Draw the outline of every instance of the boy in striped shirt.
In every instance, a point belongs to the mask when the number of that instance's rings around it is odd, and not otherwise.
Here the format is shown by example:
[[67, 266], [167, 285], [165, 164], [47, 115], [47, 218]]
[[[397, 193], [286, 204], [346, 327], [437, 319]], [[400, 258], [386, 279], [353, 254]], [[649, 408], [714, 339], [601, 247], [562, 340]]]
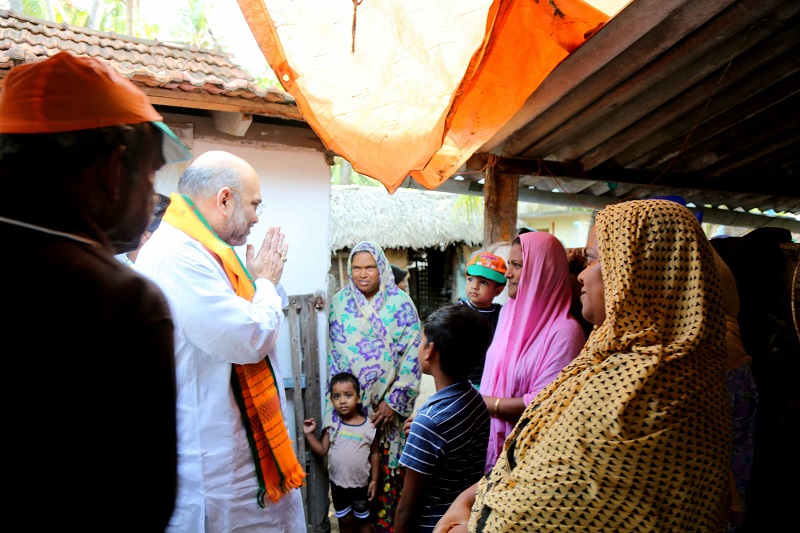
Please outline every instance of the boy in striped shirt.
[[465, 305], [451, 304], [434, 312], [425, 320], [419, 351], [419, 363], [422, 372], [434, 378], [436, 391], [421, 408], [416, 416], [406, 422], [407, 441], [399, 462], [406, 468], [402, 493], [395, 516], [395, 533], [431, 531], [453, 501], [460, 493], [480, 479], [483, 473], [490, 426], [490, 415], [481, 395], [469, 382], [468, 373], [485, 353], [491, 340], [491, 330], [487, 321]]

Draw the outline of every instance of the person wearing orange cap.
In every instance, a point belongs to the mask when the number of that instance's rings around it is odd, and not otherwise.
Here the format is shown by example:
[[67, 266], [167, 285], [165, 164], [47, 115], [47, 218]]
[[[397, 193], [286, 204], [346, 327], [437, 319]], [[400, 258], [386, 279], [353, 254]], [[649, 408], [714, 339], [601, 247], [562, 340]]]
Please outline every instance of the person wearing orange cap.
[[[477, 251], [471, 258], [466, 269], [466, 285], [465, 289], [467, 297], [459, 300], [460, 303], [470, 308], [489, 323], [491, 333], [490, 340], [493, 338], [497, 325], [502, 305], [493, 300], [502, 293], [506, 285], [505, 275], [507, 268], [503, 258], [494, 254], [484, 251]], [[485, 364], [485, 353], [469, 373], [469, 379], [475, 388], [479, 390]]]
[[18, 385], [6, 391], [3, 412], [7, 430], [6, 449], [11, 466], [6, 471], [10, 512], [32, 529], [55, 530], [71, 525], [80, 529], [163, 531], [175, 507], [177, 457], [173, 323], [167, 301], [157, 286], [117, 260], [113, 255], [135, 248], [153, 212], [153, 174], [167, 162], [189, 159], [192, 154], [169, 130], [141, 90], [103, 62], [62, 52], [52, 57], [14, 67], [5, 78], [0, 95], [0, 177], [9, 196], [0, 205], [0, 237], [6, 249], [0, 272], [6, 281], [2, 299], [7, 308], [2, 330], [16, 348], [5, 351], [5, 375]]

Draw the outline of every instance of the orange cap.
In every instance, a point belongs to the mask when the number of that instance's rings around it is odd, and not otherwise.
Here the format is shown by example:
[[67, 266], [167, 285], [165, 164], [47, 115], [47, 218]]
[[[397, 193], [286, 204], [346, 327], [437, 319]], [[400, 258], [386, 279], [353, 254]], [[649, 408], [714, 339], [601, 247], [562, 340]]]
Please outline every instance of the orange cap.
[[500, 284], [506, 284], [505, 274], [507, 270], [506, 264], [502, 257], [486, 252], [474, 254], [467, 266], [467, 275], [480, 276], [492, 280]]
[[69, 52], [63, 51], [50, 58], [14, 67], [6, 77], [0, 96], [0, 133], [25, 134], [56, 133], [101, 128], [121, 124], [138, 124], [149, 122], [164, 132], [164, 158], [169, 163], [191, 160], [191, 152], [163, 122], [163, 118], [153, 107], [144, 93], [134, 84], [105, 63], [93, 58], [75, 56]]

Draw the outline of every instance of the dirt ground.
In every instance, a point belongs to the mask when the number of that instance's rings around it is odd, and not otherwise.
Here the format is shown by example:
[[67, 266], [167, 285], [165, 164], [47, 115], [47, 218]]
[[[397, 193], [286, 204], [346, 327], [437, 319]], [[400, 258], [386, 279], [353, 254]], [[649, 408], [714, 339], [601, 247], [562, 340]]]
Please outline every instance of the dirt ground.
[[329, 512], [329, 518], [331, 526], [331, 533], [340, 533], [340, 528], [339, 530], [338, 522], [335, 516], [334, 510], [332, 504], [331, 505]]

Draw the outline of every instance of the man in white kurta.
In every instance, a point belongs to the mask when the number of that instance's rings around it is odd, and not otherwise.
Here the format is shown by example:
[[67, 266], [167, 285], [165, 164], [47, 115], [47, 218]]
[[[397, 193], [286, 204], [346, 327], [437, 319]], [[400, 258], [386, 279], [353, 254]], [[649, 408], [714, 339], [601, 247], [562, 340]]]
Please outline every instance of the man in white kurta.
[[[141, 250], [136, 263], [137, 270], [155, 281], [167, 296], [175, 321], [175, 362], [178, 392], [177, 399], [179, 474], [178, 496], [168, 531], [185, 533], [278, 532], [300, 533], [307, 531], [300, 490], [295, 488], [275, 502], [265, 497], [266, 508], [261, 508], [257, 501], [258, 488], [253, 457], [231, 385], [233, 364], [251, 364], [269, 356], [278, 386], [282, 410], [286, 412], [285, 391], [275, 348], [288, 299], [281, 285], [261, 276], [258, 268], [252, 269], [252, 246], [248, 244], [248, 268], [255, 280], [256, 291], [252, 301], [237, 296], [217, 256], [197, 241], [165, 220]], [[239, 214], [247, 217], [245, 237], [257, 216], [261, 196], [252, 187], [261, 188], [253, 170], [256, 184], [247, 189], [248, 179], [240, 187], [258, 201], [252, 209], [245, 203], [238, 206], [243, 212], [229, 216], [235, 223]], [[271, 229], [268, 236], [275, 242], [264, 244], [259, 252], [282, 269], [286, 251], [282, 233], [278, 242]], [[227, 201], [218, 194], [212, 198], [213, 206], [202, 213], [214, 228], [217, 207], [232, 209], [230, 192]], [[224, 152], [210, 156], [211, 163], [230, 163]], [[225, 242], [242, 240], [226, 238], [228, 226], [223, 225], [216, 231]], [[194, 201], [203, 212], [202, 199]]]

